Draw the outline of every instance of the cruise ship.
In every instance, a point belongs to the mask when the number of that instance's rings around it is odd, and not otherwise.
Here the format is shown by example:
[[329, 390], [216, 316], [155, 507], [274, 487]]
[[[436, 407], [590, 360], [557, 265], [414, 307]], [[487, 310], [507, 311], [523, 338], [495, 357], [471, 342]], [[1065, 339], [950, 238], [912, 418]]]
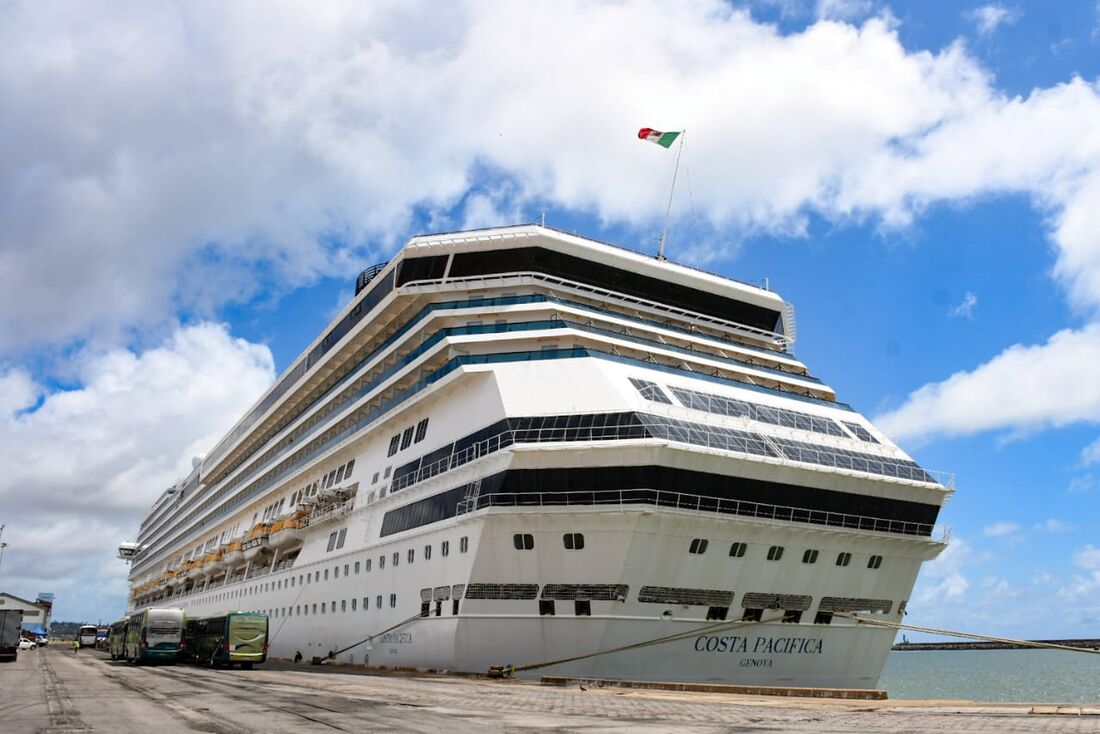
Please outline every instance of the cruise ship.
[[896, 633], [855, 619], [901, 622], [922, 562], [944, 550], [947, 536], [934, 527], [954, 480], [922, 468], [795, 358], [795, 309], [773, 291], [543, 226], [523, 225], [413, 237], [391, 260], [360, 273], [354, 298], [187, 476], [160, 496], [120, 555], [131, 562], [129, 608], [180, 606], [192, 617], [245, 609], [269, 614], [271, 655], [391, 668], [483, 673], [495, 665], [529, 675], [761, 685], [874, 688]]

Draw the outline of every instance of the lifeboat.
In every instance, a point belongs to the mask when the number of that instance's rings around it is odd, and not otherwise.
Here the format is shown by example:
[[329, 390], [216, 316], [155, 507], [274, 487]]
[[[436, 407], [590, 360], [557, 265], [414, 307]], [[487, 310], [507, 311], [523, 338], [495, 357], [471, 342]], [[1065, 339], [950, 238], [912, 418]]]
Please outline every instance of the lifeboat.
[[250, 561], [254, 559], [270, 547], [269, 539], [270, 531], [270, 525], [264, 521], [256, 524], [249, 532], [242, 546], [242, 551], [244, 555], [244, 559]]
[[171, 570], [166, 572], [164, 577], [166, 586], [171, 587], [175, 587], [179, 585], [181, 581], [179, 577], [179, 571], [175, 570]]
[[204, 558], [204, 571], [207, 576], [217, 575], [225, 569], [226, 565], [223, 559], [223, 549], [219, 548], [208, 554]]
[[305, 523], [304, 518], [308, 516], [308, 512], [301, 511], [290, 517], [276, 521], [271, 528], [269, 540], [271, 547], [282, 550], [292, 547], [301, 543]]
[[183, 575], [185, 579], [191, 580], [197, 578], [199, 574], [199, 569], [203, 563], [199, 560], [193, 560], [185, 563], [183, 567]]
[[241, 565], [245, 559], [242, 550], [242, 543], [238, 539], [229, 543], [224, 549], [222, 559], [226, 566], [230, 568], [235, 568]]

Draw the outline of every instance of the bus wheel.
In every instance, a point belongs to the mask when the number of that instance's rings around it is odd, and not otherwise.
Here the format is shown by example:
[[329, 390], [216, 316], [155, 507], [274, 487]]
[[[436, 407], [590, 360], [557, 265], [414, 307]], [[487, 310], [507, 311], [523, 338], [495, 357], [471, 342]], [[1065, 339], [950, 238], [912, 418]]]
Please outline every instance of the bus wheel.
[[254, 667], [252, 662], [242, 662], [241, 665], [241, 669], [244, 670], [250, 670]]

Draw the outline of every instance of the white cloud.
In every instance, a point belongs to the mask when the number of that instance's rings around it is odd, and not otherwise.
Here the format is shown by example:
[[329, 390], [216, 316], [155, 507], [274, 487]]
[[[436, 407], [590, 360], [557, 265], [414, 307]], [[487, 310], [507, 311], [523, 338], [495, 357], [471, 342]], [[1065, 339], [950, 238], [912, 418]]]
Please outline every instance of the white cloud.
[[967, 291], [964, 296], [962, 302], [951, 310], [951, 315], [957, 317], [963, 317], [969, 319], [973, 319], [973, 312], [978, 302], [977, 296], [972, 291]]
[[913, 593], [913, 598], [917, 605], [932, 605], [956, 601], [963, 597], [971, 585], [964, 572], [964, 566], [974, 561], [970, 544], [961, 537], [954, 537], [944, 551], [935, 559], [923, 565]]
[[1085, 570], [1100, 571], [1100, 549], [1090, 544], [1075, 552], [1074, 559], [1077, 566]]
[[1000, 521], [984, 527], [983, 534], [987, 537], [1000, 537], [1017, 533], [1021, 527], [1016, 523], [1005, 521]]
[[1094, 476], [1090, 474], [1072, 478], [1066, 492], [1072, 494], [1082, 494], [1091, 491], [1094, 486], [1095, 482]]
[[1055, 518], [1049, 518], [1033, 526], [1038, 531], [1053, 534], [1059, 534], [1068, 532], [1073, 529], [1070, 525]]
[[874, 5], [871, 0], [817, 0], [816, 7], [816, 14], [817, 18], [845, 21], [851, 21], [867, 16], [873, 9]]
[[1100, 439], [1098, 439], [1082, 450], [1082, 463], [1087, 466], [1090, 465], [1100, 463]]
[[1047, 343], [1037, 346], [1014, 345], [973, 371], [958, 372], [942, 382], [925, 385], [911, 394], [902, 406], [876, 418], [876, 423], [889, 434], [897, 438], [919, 439], [933, 435], [963, 435], [1006, 427], [1028, 430], [1100, 418], [1100, 381], [1096, 380], [1096, 365], [1100, 363], [1100, 324], [1091, 324], [1080, 330], [1066, 330], [1056, 333]]
[[1019, 12], [999, 4], [988, 4], [974, 9], [964, 14], [975, 24], [980, 35], [990, 35], [1003, 25], [1012, 25], [1019, 17]]
[[[126, 570], [121, 562], [108, 564], [119, 541], [133, 538], [142, 515], [163, 490], [191, 470], [191, 457], [209, 449], [273, 380], [273, 362], [268, 348], [231, 338], [223, 326], [208, 323], [180, 328], [164, 343], [139, 354], [123, 349], [75, 355], [75, 371], [84, 387], [54, 392], [33, 385], [11, 405], [27, 404], [27, 395], [45, 394], [43, 403], [31, 412], [0, 413], [0, 506], [5, 507], [4, 583], [28, 593], [65, 590], [69, 605], [80, 599], [109, 599], [99, 584], [125, 580]], [[115, 587], [113, 603], [118, 605], [125, 594]]]
[[[137, 8], [9, 4], [0, 25], [0, 222], [0, 338], [0, 353], [164, 321], [180, 306], [206, 313], [264, 290], [294, 287], [328, 273], [348, 277], [407, 231], [412, 213], [444, 211], [464, 199], [481, 170], [511, 182], [510, 200], [492, 203], [473, 198], [470, 221], [489, 221], [543, 201], [647, 232], [658, 227], [656, 199], [634, 195], [651, 170], [668, 168], [668, 152], [639, 144], [632, 133], [642, 125], [689, 128], [692, 156], [708, 165], [693, 169], [694, 202], [703, 224], [733, 243], [759, 231], [799, 234], [814, 211], [831, 220], [880, 216], [888, 225], [903, 225], [932, 202], [1023, 191], [1049, 214], [1059, 255], [1057, 274], [1080, 304], [1100, 304], [1099, 214], [1093, 205], [1100, 182], [1100, 96], [1095, 85], [1078, 79], [1019, 98], [1006, 98], [960, 44], [936, 53], [902, 48], [889, 17], [872, 18], [858, 28], [831, 19], [787, 35], [718, 0], [499, 4], [473, 0], [441, 8], [435, 3], [326, 3], [324, 13], [307, 3], [146, 3]], [[866, 2], [830, 2], [818, 9], [834, 19], [868, 12]], [[675, 215], [687, 217], [687, 202], [677, 203]]]

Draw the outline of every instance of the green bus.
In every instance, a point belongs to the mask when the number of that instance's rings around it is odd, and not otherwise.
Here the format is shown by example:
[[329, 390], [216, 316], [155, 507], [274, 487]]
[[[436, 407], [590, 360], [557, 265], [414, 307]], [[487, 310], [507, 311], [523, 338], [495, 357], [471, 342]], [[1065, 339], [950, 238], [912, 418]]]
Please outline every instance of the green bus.
[[124, 618], [111, 624], [109, 629], [108, 640], [108, 649], [112, 660], [125, 659], [125, 648], [127, 629], [129, 618]]
[[179, 608], [147, 608], [132, 614], [129, 618], [123, 654], [125, 659], [133, 663], [160, 661], [175, 661], [180, 657], [184, 649], [183, 631], [184, 625], [184, 611]]
[[215, 667], [239, 663], [242, 669], [251, 669], [254, 664], [266, 662], [268, 643], [268, 615], [248, 612], [232, 612], [215, 616], [186, 620], [185, 638], [189, 656], [194, 662]]

